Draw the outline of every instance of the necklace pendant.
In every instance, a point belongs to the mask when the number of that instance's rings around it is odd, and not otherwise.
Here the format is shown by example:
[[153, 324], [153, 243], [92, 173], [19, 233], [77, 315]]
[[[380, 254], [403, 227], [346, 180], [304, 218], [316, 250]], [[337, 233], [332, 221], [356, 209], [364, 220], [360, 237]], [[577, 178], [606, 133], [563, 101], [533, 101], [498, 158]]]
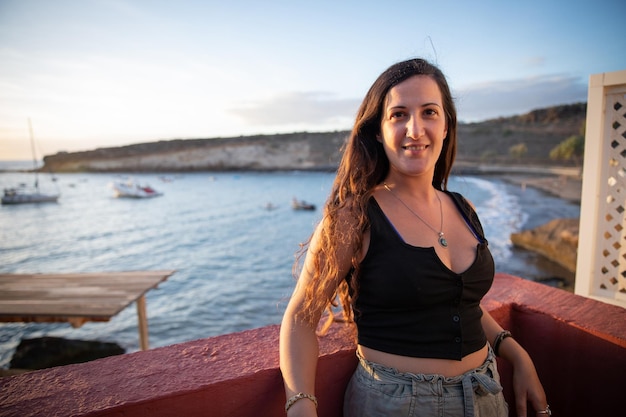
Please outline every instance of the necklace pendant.
[[441, 233], [439, 234], [439, 238], [438, 240], [439, 244], [443, 247], [447, 247], [448, 245], [447, 240], [444, 238], [443, 233]]

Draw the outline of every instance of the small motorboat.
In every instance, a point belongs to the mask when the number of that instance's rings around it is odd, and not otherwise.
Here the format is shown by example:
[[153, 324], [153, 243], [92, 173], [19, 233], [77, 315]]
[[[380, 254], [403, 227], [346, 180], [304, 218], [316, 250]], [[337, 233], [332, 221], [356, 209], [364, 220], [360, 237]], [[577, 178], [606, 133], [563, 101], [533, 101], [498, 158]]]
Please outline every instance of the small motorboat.
[[295, 210], [307, 210], [312, 211], [316, 209], [316, 206], [303, 200], [297, 200], [295, 197], [292, 201], [292, 208]]
[[150, 198], [160, 196], [164, 194], [156, 190], [148, 185], [142, 185], [131, 180], [126, 181], [120, 181], [112, 182], [110, 185], [114, 192], [114, 196], [118, 198]]

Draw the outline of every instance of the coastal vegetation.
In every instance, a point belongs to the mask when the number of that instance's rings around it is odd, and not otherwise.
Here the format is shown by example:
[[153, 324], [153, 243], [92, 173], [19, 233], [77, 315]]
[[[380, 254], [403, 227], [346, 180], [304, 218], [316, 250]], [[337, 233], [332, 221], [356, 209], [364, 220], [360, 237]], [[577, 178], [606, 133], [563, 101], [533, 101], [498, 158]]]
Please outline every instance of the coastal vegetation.
[[570, 136], [550, 151], [550, 158], [554, 160], [569, 161], [574, 161], [578, 167], [584, 154], [585, 132], [585, 123], [583, 122], [580, 128], [579, 134]]
[[519, 161], [527, 154], [528, 150], [528, 149], [525, 143], [520, 143], [515, 145], [514, 145], [509, 148], [509, 153]]

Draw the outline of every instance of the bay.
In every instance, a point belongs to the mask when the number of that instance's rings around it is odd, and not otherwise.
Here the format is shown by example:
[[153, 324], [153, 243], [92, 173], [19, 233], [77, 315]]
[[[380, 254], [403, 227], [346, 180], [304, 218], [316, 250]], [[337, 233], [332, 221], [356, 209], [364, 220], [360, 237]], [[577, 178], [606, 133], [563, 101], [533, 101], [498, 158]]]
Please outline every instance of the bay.
[[[321, 217], [321, 210], [330, 190], [335, 174], [326, 172], [206, 173], [132, 174], [133, 178], [164, 192], [162, 197], [135, 200], [114, 198], [108, 183], [125, 176], [109, 174], [56, 174], [56, 183], [40, 173], [42, 187], [57, 188], [61, 195], [58, 204], [0, 206], [0, 273], [44, 273], [155, 270], [176, 270], [174, 274], [146, 295], [151, 348], [279, 323], [295, 282], [292, 267], [299, 244], [306, 240]], [[531, 279], [545, 272], [540, 266], [518, 256], [509, 239], [511, 233], [554, 218], [579, 216], [578, 206], [530, 189], [523, 191], [500, 180], [480, 177], [452, 177], [448, 188], [462, 193], [474, 203], [484, 226], [498, 270]], [[106, 323], [88, 323], [76, 329], [65, 323], [0, 323], [0, 367], [7, 365], [16, 346], [22, 338], [49, 336], [116, 342], [129, 352], [139, 350], [136, 310], [132, 305]], [[0, 187], [4, 188], [21, 183], [32, 183], [34, 173], [1, 172]], [[316, 211], [293, 211], [290, 203], [294, 197], [317, 205]]]

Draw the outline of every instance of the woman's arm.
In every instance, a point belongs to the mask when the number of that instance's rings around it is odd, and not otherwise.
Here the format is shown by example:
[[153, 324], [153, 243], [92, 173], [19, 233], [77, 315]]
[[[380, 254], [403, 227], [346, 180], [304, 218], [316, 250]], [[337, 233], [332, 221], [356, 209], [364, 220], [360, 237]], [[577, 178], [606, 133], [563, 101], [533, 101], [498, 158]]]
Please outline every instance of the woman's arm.
[[[304, 290], [302, 285], [298, 285], [291, 299], [283, 317], [280, 332], [280, 366], [284, 382], [287, 399], [301, 392], [307, 394], [314, 395], [316, 365], [319, 353], [318, 342], [316, 332], [316, 325], [312, 323], [305, 323], [301, 320], [297, 320], [296, 316], [301, 308], [304, 297]], [[288, 412], [288, 416], [317, 416], [315, 404], [306, 397], [294, 403]]]
[[[312, 278], [313, 264], [312, 257], [319, 247], [319, 235], [322, 227], [320, 223], [312, 237], [298, 282], [283, 316], [280, 333], [280, 366], [284, 382], [287, 400], [299, 393], [314, 395], [316, 366], [319, 353], [318, 341], [316, 332], [317, 326], [323, 311], [314, 312], [311, 322], [304, 320], [300, 314], [304, 305], [306, 288]], [[334, 284], [329, 286], [325, 292], [315, 295], [325, 300], [331, 300], [341, 280], [348, 272], [351, 266], [352, 252], [350, 247], [344, 246], [339, 248], [337, 252], [338, 267], [338, 276], [324, 278], [333, 280]], [[315, 403], [310, 398], [302, 398], [297, 401], [289, 408], [288, 416], [317, 416]]]
[[[535, 411], [545, 410], [547, 407], [546, 395], [531, 358], [522, 346], [512, 337], [502, 339], [498, 347], [498, 355], [512, 364], [513, 368], [513, 388], [515, 397], [517, 416], [527, 416], [527, 402], [530, 402]], [[489, 342], [493, 344], [498, 335], [503, 329], [484, 308], [481, 308], [483, 312], [482, 325]]]

